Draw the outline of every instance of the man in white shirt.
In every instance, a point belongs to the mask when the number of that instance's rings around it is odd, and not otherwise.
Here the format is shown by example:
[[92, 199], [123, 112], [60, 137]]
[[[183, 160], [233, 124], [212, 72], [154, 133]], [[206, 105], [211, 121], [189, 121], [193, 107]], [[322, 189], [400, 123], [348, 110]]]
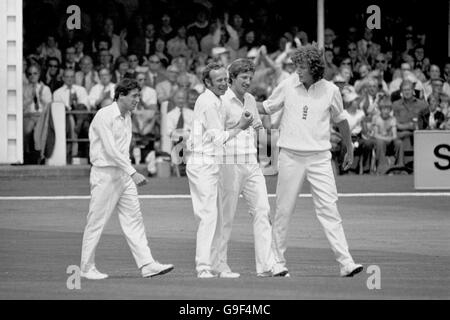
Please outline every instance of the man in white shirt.
[[[228, 88], [227, 84], [228, 80], [226, 69], [219, 63], [210, 63], [204, 68], [202, 79], [207, 89], [198, 97], [194, 109], [193, 129], [187, 143], [187, 157], [186, 172], [188, 176], [194, 214], [198, 223], [195, 261], [198, 278], [213, 278], [218, 276], [212, 269], [213, 261], [217, 251], [218, 233], [216, 232], [218, 216], [218, 190], [220, 167], [219, 160], [223, 152], [223, 144], [250, 126], [253, 117], [245, 117], [243, 113], [237, 127], [227, 132], [224, 128], [224, 112], [220, 96], [224, 94]], [[228, 273], [219, 273], [220, 277], [227, 277]]]
[[[298, 196], [305, 177], [310, 183], [316, 213], [335, 255], [336, 259], [339, 263], [341, 276], [351, 276], [362, 271], [362, 265], [355, 264], [349, 252], [340, 216], [336, 204], [338, 198], [334, 176], [331, 163], [330, 123], [331, 119], [335, 122], [342, 136], [347, 152], [344, 159], [343, 167], [346, 171], [353, 162], [353, 149], [348, 122], [343, 111], [343, 104], [341, 95], [338, 87], [329, 81], [323, 79], [324, 68], [323, 53], [314, 45], [305, 45], [295, 51], [291, 57], [296, 67], [296, 72], [277, 86], [269, 98], [257, 107], [261, 114], [272, 114], [279, 110], [284, 109], [280, 124], [280, 136], [277, 144], [281, 149], [279, 156], [279, 172], [277, 189], [276, 212], [273, 222], [273, 231], [275, 258], [277, 263], [276, 270], [287, 270], [286, 265], [285, 252], [287, 248], [287, 233], [290, 217], [293, 213]], [[286, 272], [285, 277], [290, 274]]]
[[109, 69], [105, 68], [101, 68], [99, 71], [100, 83], [94, 85], [89, 93], [89, 100], [90, 108], [94, 110], [99, 109], [102, 101], [106, 99], [113, 99], [115, 91], [115, 84], [111, 82], [111, 74]]
[[259, 116], [255, 98], [248, 92], [256, 67], [250, 59], [236, 59], [228, 68], [231, 86], [221, 98], [226, 112], [225, 129], [232, 129], [237, 125], [243, 112], [247, 111], [253, 114], [254, 120], [251, 127], [239, 133], [236, 137], [225, 144], [225, 162], [221, 167], [220, 192], [222, 207], [221, 214], [220, 237], [217, 264], [213, 269], [219, 272], [227, 272], [237, 278], [240, 274], [232, 272], [227, 260], [227, 250], [239, 197], [241, 192], [249, 207], [249, 212], [253, 219], [253, 230], [255, 242], [255, 251], [256, 271], [258, 276], [270, 276], [275, 275], [272, 271], [275, 261], [272, 249], [272, 230], [269, 218], [270, 212], [265, 179], [257, 160], [256, 140], [255, 129], [262, 128], [262, 123]]
[[151, 277], [169, 272], [174, 268], [171, 264], [163, 265], [153, 259], [147, 240], [136, 187], [146, 184], [146, 178], [136, 171], [131, 164], [129, 152], [132, 134], [130, 113], [139, 102], [140, 90], [139, 86], [135, 80], [125, 79], [117, 85], [114, 99], [114, 103], [99, 110], [93, 120], [89, 131], [90, 147], [90, 158], [92, 165], [90, 177], [91, 191], [91, 198], [85, 231], [84, 230], [81, 259], [81, 276], [90, 279], [104, 279], [109, 276], [98, 271], [95, 265], [95, 251], [104, 227], [108, 221], [113, 212], [118, 211], [120, 223], [137, 265], [143, 277]]
[[175, 107], [167, 114], [167, 130], [166, 134], [170, 137], [171, 141], [178, 142], [180, 137], [183, 137], [183, 140], [187, 140], [192, 128], [192, 124], [194, 116], [194, 111], [188, 108], [187, 91], [183, 89], [178, 89], [175, 93], [172, 99]]
[[[88, 95], [85, 88], [75, 84], [75, 71], [71, 69], [65, 69], [63, 76], [64, 85], [53, 93], [53, 102], [61, 102], [65, 107], [66, 111], [75, 110], [89, 110]], [[75, 115], [66, 115], [66, 136], [70, 139], [76, 139], [81, 136], [87, 136], [88, 118], [85, 114]], [[72, 157], [78, 156], [78, 143], [71, 143], [70, 147], [67, 148], [67, 156], [69, 163]], [[84, 150], [84, 148], [80, 148], [80, 150]]]
[[89, 56], [85, 56], [80, 60], [80, 65], [81, 71], [76, 72], [75, 77], [75, 82], [76, 84], [85, 88], [87, 92], [91, 92], [90, 91], [94, 85], [100, 82], [100, 80], [97, 72], [93, 68], [93, 62], [91, 57]]

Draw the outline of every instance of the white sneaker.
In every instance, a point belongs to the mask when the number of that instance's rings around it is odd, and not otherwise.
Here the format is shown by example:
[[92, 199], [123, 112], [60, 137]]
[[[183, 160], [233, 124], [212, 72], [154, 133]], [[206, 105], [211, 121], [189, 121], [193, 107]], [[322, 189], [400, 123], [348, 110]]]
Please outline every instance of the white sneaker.
[[200, 278], [206, 279], [207, 278], [216, 278], [217, 276], [217, 274], [214, 274], [212, 271], [208, 270], [202, 270], [198, 272], [197, 277]]
[[341, 268], [340, 273], [341, 276], [344, 277], [352, 277], [357, 274], [361, 272], [363, 270], [363, 266], [360, 264], [351, 263]]
[[258, 272], [257, 277], [262, 277], [264, 278], [269, 277], [273, 277], [273, 272], [271, 271], [264, 271], [266, 272], [259, 273]]
[[108, 275], [100, 272], [94, 267], [92, 267], [86, 272], [81, 271], [80, 274], [81, 277], [92, 280], [100, 280], [108, 278]]
[[220, 277], [218, 278], [239, 278], [241, 274], [230, 271], [222, 271], [224, 272], [220, 272], [218, 276]]
[[172, 264], [162, 264], [156, 261], [155, 261], [142, 267], [141, 270], [142, 276], [146, 278], [164, 274], [169, 272], [175, 268]]
[[290, 275], [287, 268], [283, 265], [278, 263], [274, 265], [272, 271], [272, 276], [275, 277], [290, 277]]

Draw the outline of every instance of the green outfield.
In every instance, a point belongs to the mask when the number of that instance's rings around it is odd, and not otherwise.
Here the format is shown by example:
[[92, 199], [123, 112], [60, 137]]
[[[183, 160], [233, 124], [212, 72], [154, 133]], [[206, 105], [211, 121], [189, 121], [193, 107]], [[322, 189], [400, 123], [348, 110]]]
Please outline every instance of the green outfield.
[[[100, 270], [109, 274], [111, 278], [101, 281], [81, 280], [81, 290], [69, 290], [66, 285], [68, 265], [79, 265], [82, 235], [88, 206], [89, 185], [87, 177], [39, 177], [3, 178], [0, 190], [0, 299], [429, 299], [450, 299], [450, 192], [438, 196], [418, 194], [413, 190], [413, 176], [394, 176], [390, 177], [362, 176], [337, 177], [338, 191], [343, 194], [338, 203], [351, 251], [356, 261], [365, 265], [365, 270], [354, 278], [340, 278], [338, 266], [313, 211], [312, 199], [307, 196], [299, 198], [290, 228], [287, 255], [291, 278], [257, 278], [255, 273], [253, 241], [251, 221], [243, 200], [239, 203], [229, 251], [230, 264], [234, 271], [241, 273], [240, 279], [197, 279], [194, 270], [195, 238], [196, 227], [189, 197], [181, 196], [190, 194], [186, 178], [151, 179], [149, 185], [140, 189], [142, 210], [151, 248], [156, 259], [162, 262], [175, 264], [175, 270], [161, 277], [149, 279], [141, 278], [122, 233], [116, 215], [111, 219], [100, 242], [97, 253], [97, 265]], [[379, 266], [381, 273], [381, 289], [368, 290], [367, 285], [369, 274], [365, 271], [369, 265]], [[269, 193], [275, 193], [276, 177], [269, 177], [267, 181]], [[274, 209], [275, 199], [271, 196], [270, 203]], [[68, 199], [53, 196], [75, 196]], [[31, 199], [25, 196], [47, 197]], [[396, 193], [382, 196], [378, 193]], [[409, 192], [405, 196], [398, 192]]]

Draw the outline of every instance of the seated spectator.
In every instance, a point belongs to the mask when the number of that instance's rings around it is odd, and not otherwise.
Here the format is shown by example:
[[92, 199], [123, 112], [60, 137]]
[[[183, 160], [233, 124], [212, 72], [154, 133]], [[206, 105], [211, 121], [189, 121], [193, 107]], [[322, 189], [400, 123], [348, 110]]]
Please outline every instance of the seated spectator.
[[412, 68], [409, 63], [404, 62], [401, 65], [400, 73], [396, 72], [396, 74], [394, 74], [392, 82], [389, 85], [389, 94], [391, 95], [396, 91], [400, 90], [400, 85], [402, 81], [407, 79], [411, 80], [414, 78], [414, 82], [416, 83], [414, 89], [419, 91], [423, 90], [423, 86], [416, 78], [411, 72]]
[[339, 68], [339, 73], [344, 77], [342, 78], [346, 79], [346, 84], [354, 84], [354, 77], [352, 69], [352, 63], [351, 59], [347, 57], [348, 58], [344, 58], [340, 63]]
[[423, 109], [419, 112], [418, 119], [418, 130], [433, 130], [440, 129], [445, 120], [445, 116], [442, 112], [438, 110], [439, 104], [439, 96], [432, 94], [427, 99], [428, 104], [428, 108]]
[[141, 106], [146, 110], [155, 110], [155, 112], [158, 108], [157, 103], [157, 95], [156, 90], [146, 85], [145, 86], [146, 77], [145, 73], [138, 73], [136, 79], [141, 89], [140, 92], [140, 106]]
[[166, 42], [161, 38], [157, 38], [155, 44], [155, 48], [153, 54], [157, 56], [160, 60], [161, 61], [161, 65], [165, 68], [169, 65], [170, 60], [166, 49]]
[[63, 69], [70, 69], [75, 71], [79, 71], [80, 70], [79, 66], [76, 62], [76, 49], [72, 46], [67, 47], [65, 53], [64, 65]]
[[[450, 96], [450, 84], [446, 82], [441, 78], [441, 74], [439, 66], [432, 64], [430, 67], [429, 76], [429, 80], [424, 83], [423, 82], [424, 92], [424, 98], [427, 100], [430, 95], [431, 95], [433, 91], [432, 82], [434, 80], [439, 80], [435, 82], [435, 91], [440, 89], [441, 88], [437, 88], [440, 86], [439, 82], [442, 82], [442, 92]], [[439, 92], [434, 92], [437, 93]]]
[[60, 69], [60, 64], [57, 58], [53, 57], [51, 57], [47, 59], [47, 61], [46, 65], [47, 69], [45, 75], [43, 79], [44, 84], [48, 86], [50, 89], [52, 93], [63, 85], [62, 74], [63, 76], [63, 70]]
[[377, 174], [385, 174], [389, 167], [387, 156], [392, 155], [395, 157], [395, 164], [398, 166], [404, 166], [403, 155], [403, 146], [402, 142], [397, 135], [397, 122], [395, 117], [391, 115], [392, 105], [389, 99], [385, 98], [380, 103], [380, 115], [374, 117], [373, 121], [374, 137], [376, 140], [376, 158]]
[[172, 38], [176, 35], [174, 30], [171, 24], [171, 18], [169, 14], [166, 13], [161, 16], [161, 24], [159, 28], [158, 38], [159, 37], [165, 40], [163, 41], [167, 41]]
[[368, 80], [371, 69], [371, 67], [367, 64], [362, 63], [358, 69], [359, 77], [359, 79], [355, 81], [354, 86], [357, 93], [360, 94], [363, 88], [367, 83], [366, 81]]
[[111, 82], [111, 74], [108, 68], [103, 68], [99, 70], [99, 74], [100, 82], [94, 85], [90, 91], [88, 99], [89, 99], [89, 105], [92, 110], [99, 110], [101, 104], [103, 100], [108, 99], [114, 99], [115, 89], [115, 84]]
[[343, 102], [346, 107], [344, 111], [350, 128], [352, 141], [354, 146], [354, 153], [355, 159], [348, 172], [359, 173], [359, 159], [362, 158], [363, 167], [362, 170], [363, 173], [370, 173], [370, 168], [372, 151], [375, 146], [375, 141], [372, 139], [366, 139], [362, 132], [366, 133], [365, 122], [364, 123], [365, 115], [364, 111], [358, 108], [359, 101], [358, 100], [358, 96], [354, 90], [355, 89], [344, 89], [343, 96]]
[[197, 77], [195, 74], [189, 72], [189, 68], [187, 64], [187, 58], [183, 56], [178, 56], [180, 57], [177, 57], [172, 60], [172, 64], [176, 66], [179, 72], [178, 71], [178, 76], [182, 75], [186, 75], [189, 80], [190, 85], [191, 87], [187, 89], [194, 88], [198, 85], [202, 83], [201, 82]]
[[330, 81], [339, 73], [339, 69], [334, 63], [334, 54], [332, 50], [328, 49], [327, 48], [324, 52], [325, 67], [324, 74], [324, 79]]
[[98, 72], [94, 70], [93, 62], [91, 56], [84, 56], [81, 61], [80, 66], [81, 70], [76, 72], [75, 77], [75, 84], [76, 84], [85, 88], [87, 92], [91, 92], [90, 91], [94, 85], [100, 82]]
[[172, 99], [173, 107], [167, 115], [167, 130], [166, 134], [170, 137], [171, 141], [176, 144], [182, 140], [186, 141], [189, 136], [192, 127], [194, 111], [188, 107], [188, 94], [186, 90], [182, 89], [178, 89], [174, 94]]
[[[75, 56], [75, 61], [79, 66], [82, 59], [85, 55], [85, 47], [83, 39], [81, 37], [77, 37], [75, 41], [74, 40]], [[81, 69], [81, 66], [80, 67]]]
[[357, 45], [355, 42], [351, 42], [347, 44], [347, 52], [346, 57], [350, 58], [350, 66], [354, 75], [358, 74], [360, 66], [363, 64], [364, 59], [362, 59], [358, 54], [358, 50]]
[[200, 41], [200, 46], [201, 52], [209, 56], [212, 54], [212, 49], [217, 46], [215, 42], [215, 37], [216, 31], [218, 28], [218, 24], [216, 23], [211, 23], [209, 26], [209, 33], [203, 37]]
[[333, 53], [335, 57], [340, 55], [340, 48], [335, 42], [336, 38], [337, 38], [334, 31], [332, 29], [328, 28], [327, 27], [324, 31], [324, 49], [333, 51]]
[[414, 69], [419, 69], [422, 73], [426, 74], [429, 72], [430, 64], [430, 59], [425, 56], [425, 47], [419, 44], [415, 47], [413, 53], [414, 57]]
[[[418, 80], [416, 76], [411, 72], [409, 71], [405, 71], [403, 75], [403, 80], [399, 82], [401, 83], [404, 81], [408, 81], [412, 83], [413, 89], [413, 96], [418, 99], [423, 100], [424, 95], [423, 86], [420, 80]], [[400, 99], [401, 99], [401, 90], [399, 86], [399, 89], [391, 93], [391, 101], [394, 102]], [[395, 79], [391, 84], [391, 86], [394, 81], [397, 81], [397, 79]]]
[[156, 89], [158, 102], [161, 103], [170, 99], [177, 88], [177, 78], [179, 73], [179, 69], [175, 66], [174, 65], [170, 65], [167, 69], [167, 80], [165, 80], [157, 84], [155, 88]]
[[46, 41], [47, 42], [42, 43], [37, 49], [37, 51], [39, 55], [44, 61], [51, 57], [57, 58], [60, 64], [62, 61], [62, 57], [61, 52], [58, 47], [58, 44], [54, 35], [48, 35]]
[[377, 70], [381, 79], [381, 81], [388, 82], [388, 83], [392, 81], [392, 76], [393, 76], [388, 68], [388, 62], [385, 54], [381, 53], [380, 53], [376, 56], [375, 61], [375, 70]]
[[420, 99], [417, 99], [413, 94], [413, 88], [414, 84], [408, 80], [404, 80], [401, 85], [401, 90], [402, 98], [398, 100], [393, 103], [393, 109], [394, 115], [397, 121], [397, 137], [402, 140], [404, 144], [405, 150], [409, 150], [413, 145], [413, 132], [417, 127], [418, 115], [421, 110], [427, 107], [426, 102]]
[[33, 137], [34, 129], [40, 116], [45, 109], [48, 108], [52, 101], [52, 95], [49, 87], [39, 80], [41, 71], [40, 66], [31, 64], [27, 69], [26, 74], [29, 82], [23, 88], [23, 137], [24, 159], [25, 164], [39, 164], [39, 153], [36, 153], [34, 146], [34, 141]]
[[439, 106], [439, 110], [445, 115], [447, 115], [450, 110], [449, 106], [450, 104], [450, 96], [443, 93], [439, 95], [439, 99], [440, 103]]
[[120, 55], [126, 55], [128, 48], [128, 44], [126, 40], [125, 41], [126, 32], [124, 29], [119, 35], [115, 33], [114, 22], [112, 18], [109, 17], [104, 20], [103, 33], [104, 35], [109, 38], [111, 44], [110, 48], [110, 52], [113, 58], [113, 63]]
[[194, 89], [192, 89], [188, 91], [188, 108], [192, 110], [194, 110], [194, 107], [197, 99], [201, 93]]
[[146, 85], [152, 88], [155, 88], [157, 84], [167, 79], [167, 77], [163, 66], [162, 65], [161, 60], [158, 55], [154, 54], [149, 56], [148, 61], [148, 71], [146, 74]]
[[377, 80], [369, 76], [364, 82], [363, 88], [361, 91], [361, 97], [359, 105], [362, 110], [364, 111], [365, 115], [371, 119], [376, 115], [380, 114], [379, 105], [380, 100], [386, 95], [380, 89]]
[[118, 83], [123, 79], [124, 79], [129, 69], [128, 59], [123, 56], [120, 56], [116, 61], [115, 63], [114, 70], [112, 74], [112, 82], [114, 83]]
[[129, 53], [131, 52], [135, 54], [139, 60], [140, 59], [151, 54], [152, 48], [154, 48], [156, 39], [156, 33], [154, 24], [150, 22], [145, 25], [144, 35], [136, 35], [132, 40], [129, 49]]
[[[64, 85], [53, 93], [53, 102], [61, 102], [64, 106], [66, 110], [72, 110], [79, 111], [88, 110], [89, 106], [88, 95], [85, 88], [75, 84], [75, 71], [71, 69], [65, 69], [63, 77]], [[66, 138], [71, 139], [84, 138], [88, 138], [88, 132], [90, 117], [86, 115], [73, 115], [67, 114], [66, 119]], [[71, 158], [78, 156], [87, 157], [88, 153], [88, 145], [85, 143], [81, 143], [79, 148], [77, 143], [72, 143], [71, 147], [67, 148], [67, 159], [68, 163], [71, 163]]]
[[208, 34], [209, 30], [209, 23], [207, 14], [206, 10], [202, 9], [201, 9], [197, 12], [195, 21], [187, 26], [187, 33], [195, 36], [197, 40], [198, 44], [200, 42], [202, 38]]
[[256, 32], [252, 30], [248, 30], [245, 34], [243, 41], [240, 41], [240, 46], [236, 54], [236, 58], [246, 58], [249, 51], [253, 49], [257, 49], [260, 47], [256, 45], [255, 33]]
[[137, 75], [137, 73], [146, 71], [146, 68], [141, 67], [139, 64], [139, 60], [138, 56], [134, 53], [132, 53], [128, 55], [128, 64], [129, 68], [127, 72], [125, 77], [135, 79]]
[[96, 67], [97, 71], [98, 70], [105, 68], [107, 69], [112, 73], [114, 69], [113, 61], [113, 57], [109, 50], [103, 49], [99, 51], [98, 62], [99, 60], [99, 62]]
[[185, 54], [185, 53], [188, 49], [186, 39], [187, 41], [186, 27], [183, 25], [178, 25], [176, 36], [167, 41], [167, 51], [170, 56], [172, 59]]

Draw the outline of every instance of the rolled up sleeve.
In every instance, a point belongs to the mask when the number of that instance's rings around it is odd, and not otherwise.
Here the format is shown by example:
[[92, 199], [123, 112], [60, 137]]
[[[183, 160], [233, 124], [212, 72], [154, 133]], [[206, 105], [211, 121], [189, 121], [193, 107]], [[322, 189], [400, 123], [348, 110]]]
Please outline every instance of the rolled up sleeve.
[[272, 114], [280, 110], [284, 107], [284, 101], [285, 97], [284, 92], [284, 83], [282, 82], [276, 87], [268, 99], [263, 102], [262, 104], [267, 114], [271, 115]]
[[344, 120], [346, 120], [346, 116], [344, 112], [343, 103], [341, 94], [339, 90], [340, 89], [336, 87], [332, 94], [333, 94], [331, 101], [331, 106], [330, 110], [331, 114], [331, 117], [334, 123], [338, 123]]

